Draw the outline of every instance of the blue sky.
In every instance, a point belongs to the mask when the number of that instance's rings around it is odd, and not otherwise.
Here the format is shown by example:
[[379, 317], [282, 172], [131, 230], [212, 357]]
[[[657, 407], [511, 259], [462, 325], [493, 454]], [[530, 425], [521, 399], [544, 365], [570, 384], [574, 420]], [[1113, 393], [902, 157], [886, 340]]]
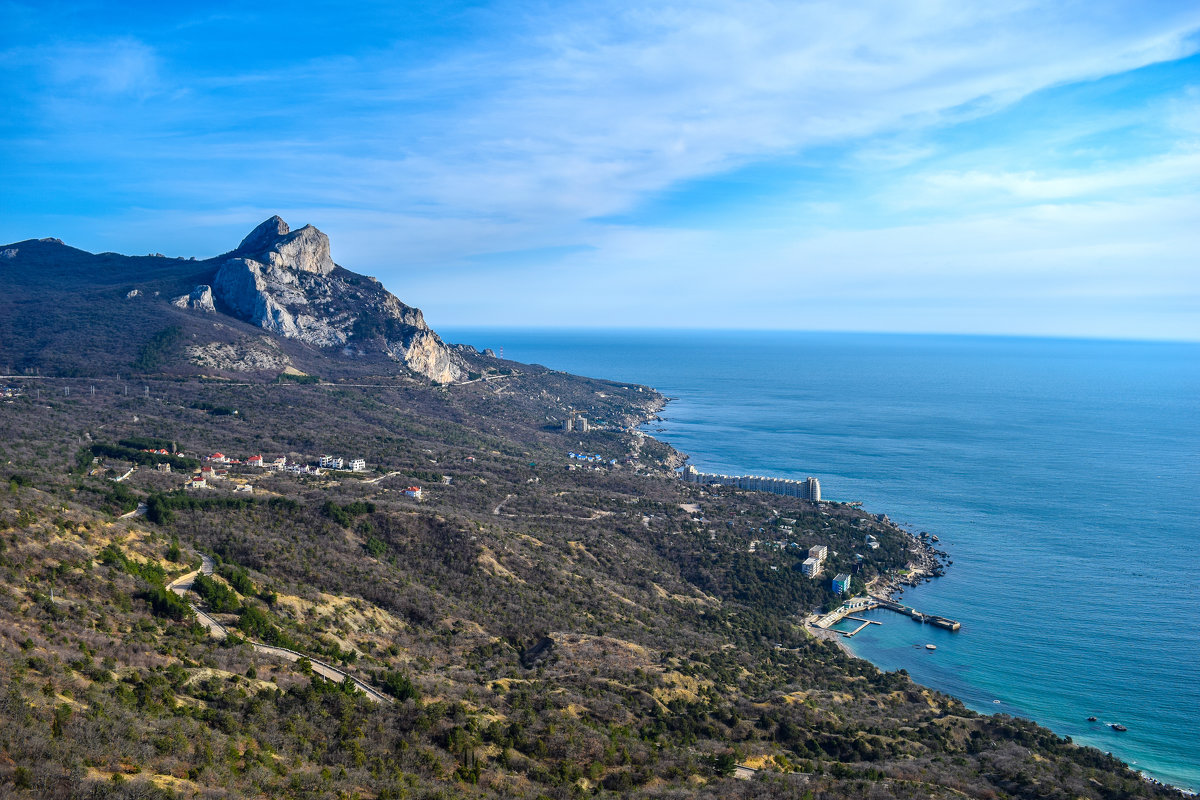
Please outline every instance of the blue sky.
[[0, 242], [53, 235], [86, 250], [209, 256], [229, 249], [260, 220], [278, 212], [294, 226], [312, 222], [331, 236], [335, 261], [379, 278], [405, 301], [423, 307], [431, 324], [732, 327], [1200, 339], [1200, 5], [1176, 2], [865, 2], [492, 3], [205, 4], [202, 10], [145, 3], [0, 3]]

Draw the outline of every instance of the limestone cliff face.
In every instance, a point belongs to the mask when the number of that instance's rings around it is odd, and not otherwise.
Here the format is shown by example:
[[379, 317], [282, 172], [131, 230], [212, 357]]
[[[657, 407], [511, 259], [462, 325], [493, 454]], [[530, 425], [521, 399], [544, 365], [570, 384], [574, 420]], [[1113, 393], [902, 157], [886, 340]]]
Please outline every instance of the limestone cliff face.
[[310, 225], [293, 232], [277, 215], [256, 227], [222, 262], [212, 282], [212, 293], [222, 310], [283, 337], [296, 339], [321, 347], [343, 347], [349, 352], [381, 352], [439, 384], [458, 380], [465, 372], [461, 359], [426, 325], [420, 310], [403, 304], [376, 281], [336, 266], [331, 259], [328, 237]]
[[449, 383], [459, 379], [463, 374], [459, 361], [434, 332], [428, 329], [417, 331], [406, 340], [401, 339], [386, 345], [388, 354], [395, 359], [405, 362], [410, 368], [438, 383]]

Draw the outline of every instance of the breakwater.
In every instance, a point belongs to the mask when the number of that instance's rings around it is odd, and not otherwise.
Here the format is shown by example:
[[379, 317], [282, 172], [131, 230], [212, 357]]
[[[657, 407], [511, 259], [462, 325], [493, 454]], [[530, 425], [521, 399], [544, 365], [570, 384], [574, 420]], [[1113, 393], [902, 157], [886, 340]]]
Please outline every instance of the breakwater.
[[926, 614], [892, 600], [882, 599], [876, 599], [875, 603], [876, 607], [885, 608], [910, 617], [915, 621], [936, 626], [951, 631], [959, 631], [961, 626], [960, 622], [938, 615]]

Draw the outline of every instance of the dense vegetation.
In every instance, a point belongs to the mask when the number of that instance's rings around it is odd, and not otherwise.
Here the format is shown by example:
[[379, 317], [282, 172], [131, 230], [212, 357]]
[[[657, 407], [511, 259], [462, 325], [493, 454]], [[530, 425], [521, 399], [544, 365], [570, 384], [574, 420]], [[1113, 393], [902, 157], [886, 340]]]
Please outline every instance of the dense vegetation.
[[[42, 381], [51, 402], [17, 398], [0, 413], [0, 464], [6, 462], [0, 516], [0, 794], [22, 797], [490, 797], [1101, 798], [1173, 796], [1097, 750], [1079, 747], [1023, 719], [977, 716], [955, 701], [852, 658], [806, 632], [803, 617], [834, 600], [827, 580], [807, 580], [798, 569], [811, 543], [830, 546], [830, 567], [866, 581], [902, 568], [911, 556], [912, 539], [860, 510], [727, 489], [701, 490], [670, 477], [677, 454], [614, 423], [654, 409], [655, 396], [631, 387], [532, 371], [505, 378], [503, 396], [486, 383], [445, 388], [380, 380], [378, 386], [156, 382], [148, 396], [127, 396], [113, 383], [94, 396]], [[137, 469], [119, 483], [145, 442], [175, 442], [187, 459], [213, 452], [274, 454], [312, 462], [321, 452], [363, 456], [376, 472], [296, 475], [235, 467], [208, 491], [179, 491], [184, 475]], [[552, 417], [568, 403], [613, 426], [586, 435], [585, 448], [619, 461], [616, 468], [570, 469], [565, 453], [580, 440], [557, 433]], [[216, 562], [214, 574], [195, 577], [191, 601], [234, 632], [223, 640], [211, 637], [169, 583], [198, 566], [200, 553]], [[313, 659], [342, 666], [395, 700], [374, 704], [351, 684], [315, 675]], [[253, 649], [250, 640], [292, 648], [312, 658], [292, 663]], [[420, 502], [402, 493], [415, 480], [425, 488]], [[750, 781], [732, 777], [740, 764], [757, 769]], [[878, 551], [862, 547], [868, 530], [880, 540]], [[142, 502], [146, 515], [120, 518]], [[82, 447], [90, 469], [77, 468]]]

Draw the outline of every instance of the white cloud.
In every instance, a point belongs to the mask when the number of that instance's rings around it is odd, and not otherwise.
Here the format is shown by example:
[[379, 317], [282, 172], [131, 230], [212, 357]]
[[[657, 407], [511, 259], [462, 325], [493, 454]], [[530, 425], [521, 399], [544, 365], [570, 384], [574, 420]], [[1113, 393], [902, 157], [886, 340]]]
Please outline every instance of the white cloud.
[[90, 44], [74, 44], [55, 47], [38, 55], [43, 64], [42, 74], [52, 92], [61, 91], [102, 96], [125, 95], [144, 97], [156, 90], [158, 83], [159, 58], [153, 48], [133, 38], [121, 38]]
[[[414, 67], [405, 50], [343, 53], [270, 67], [257, 62], [192, 84], [211, 96], [188, 111], [217, 131], [231, 128], [238, 135], [156, 137], [125, 145], [138, 156], [177, 163], [185, 148], [188, 162], [227, 165], [183, 180], [175, 163], [161, 175], [185, 197], [246, 196], [219, 185], [256, 183], [285, 202], [307, 197], [314, 207], [335, 205], [392, 213], [420, 239], [429, 219], [488, 220], [498, 238], [493, 242], [451, 235], [444, 245], [448, 260], [469, 247], [504, 250], [555, 244], [587, 219], [628, 212], [649, 195], [744, 164], [791, 156], [813, 146], [889, 133], [896, 141], [872, 141], [860, 157], [864, 165], [890, 169], [927, 156], [931, 148], [914, 135], [924, 127], [975, 116], [1048, 86], [1119, 72], [1190, 51], [1190, 34], [1200, 27], [1200, 10], [1169, 3], [1155, 8], [1100, 2], [1081, 15], [1073, 5], [1015, 2], [968, 6], [948, 2], [776, 3], [751, 0], [737, 3], [698, 3], [686, 8], [612, 4], [516, 9], [504, 35], [444, 53], [439, 61]], [[153, 75], [153, 59], [147, 54], [114, 65], [108, 86], [136, 86], [137, 75]], [[242, 130], [251, 118], [261, 121], [259, 129]], [[181, 125], [168, 117], [163, 125], [172, 132]], [[1054, 189], [1031, 181], [1029, 191]]]
[[1183, 187], [1190, 190], [1200, 179], [1200, 149], [1191, 149], [1154, 158], [1144, 159], [1064, 174], [1048, 175], [1034, 171], [1018, 172], [986, 172], [982, 171], [934, 173], [920, 177], [921, 191], [905, 192], [908, 204], [949, 206], [962, 201], [994, 196], [998, 193], [1018, 199], [1036, 201], [1082, 199], [1129, 191], [1158, 193]]
[[612, 229], [596, 250], [573, 258], [570, 270], [533, 270], [489, 284], [485, 292], [463, 284], [447, 295], [435, 277], [411, 283], [432, 318], [456, 324], [511, 322], [512, 308], [520, 307], [525, 318], [570, 325], [583, 296], [603, 313], [588, 317], [597, 324], [1005, 333], [1086, 335], [1200, 339], [1200, 288], [1193, 254], [1200, 250], [1200, 195], [1192, 194], [1130, 203], [1044, 204], [999, 214], [865, 231], [831, 231], [811, 237], [789, 237], [785, 230], [757, 236], [733, 233]]
[[444, 145], [424, 151], [422, 159], [395, 165], [400, 172], [424, 178], [431, 200], [455, 208], [493, 209], [512, 214], [604, 215], [628, 209], [641, 196], [692, 178], [807, 147], [972, 113], [1052, 85], [1126, 70], [1188, 51], [1187, 36], [1200, 25], [1200, 11], [1158, 15], [1128, 13], [1109, 29], [1096, 24], [1102, 13], [1071, 19], [1072, 8], [1018, 3], [966, 8], [958, 4], [781, 4], [750, 2], [664, 10], [618, 9], [605, 19], [586, 17], [533, 40], [531, 53], [500, 69], [499, 87], [457, 122]]

